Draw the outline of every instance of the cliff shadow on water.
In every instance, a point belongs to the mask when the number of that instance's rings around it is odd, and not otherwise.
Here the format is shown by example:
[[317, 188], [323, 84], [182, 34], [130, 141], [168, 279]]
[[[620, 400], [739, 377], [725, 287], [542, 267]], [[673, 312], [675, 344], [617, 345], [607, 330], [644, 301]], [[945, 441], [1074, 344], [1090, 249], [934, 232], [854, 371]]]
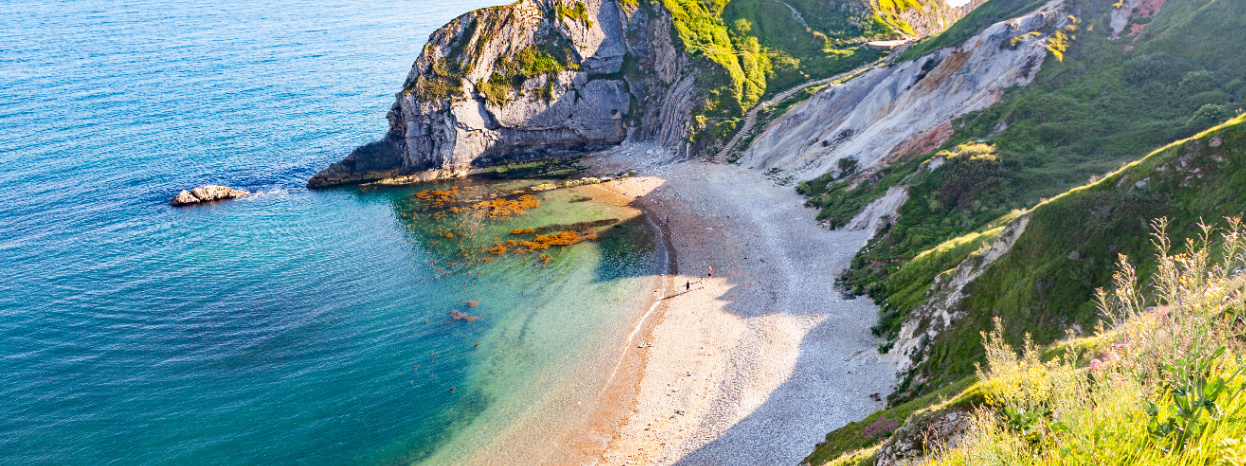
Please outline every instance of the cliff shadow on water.
[[[493, 167], [472, 176], [421, 184], [375, 183], [352, 188], [359, 195], [367, 195], [370, 191], [389, 190], [394, 214], [416, 242], [433, 257], [437, 278], [471, 272], [477, 268], [504, 264], [542, 269], [557, 261], [593, 260], [592, 283], [601, 283], [628, 277], [643, 277], [657, 274], [655, 227], [642, 212], [598, 185], [610, 178], [580, 177], [582, 170], [578, 157]], [[575, 252], [577, 248], [591, 248], [593, 253]]]
[[[479, 176], [410, 185], [372, 184], [333, 190], [387, 204], [415, 257], [420, 276], [412, 278], [413, 293], [435, 296], [440, 304], [419, 327], [464, 348], [440, 351], [437, 361], [465, 351], [456, 375], [440, 374], [422, 383], [438, 393], [450, 393], [424, 431], [434, 433], [385, 446], [377, 458], [434, 464], [486, 455], [505, 445], [524, 445], [500, 455], [519, 459], [543, 456], [589, 417], [598, 397], [622, 346], [618, 343], [646, 308], [653, 277], [659, 272], [651, 224], [624, 200], [595, 185], [602, 180], [582, 176], [573, 163], [515, 165]], [[422, 361], [414, 374], [422, 378], [433, 363]], [[542, 438], [529, 438], [528, 432], [542, 432]]]

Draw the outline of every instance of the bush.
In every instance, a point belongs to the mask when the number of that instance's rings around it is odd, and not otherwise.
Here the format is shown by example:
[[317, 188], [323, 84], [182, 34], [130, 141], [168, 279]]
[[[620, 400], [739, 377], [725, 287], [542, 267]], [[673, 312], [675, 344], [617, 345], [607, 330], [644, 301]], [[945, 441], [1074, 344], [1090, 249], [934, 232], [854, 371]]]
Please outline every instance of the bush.
[[1140, 85], [1150, 81], [1166, 84], [1177, 84], [1194, 65], [1187, 58], [1166, 54], [1154, 54], [1152, 55], [1141, 55], [1131, 60], [1126, 64], [1123, 76], [1131, 84]]
[[1191, 95], [1204, 92], [1210, 91], [1215, 88], [1215, 80], [1210, 72], [1201, 70], [1187, 73], [1182, 79], [1179, 85], [1180, 90], [1187, 95]]
[[1189, 125], [1197, 127], [1207, 127], [1219, 123], [1232, 117], [1236, 114], [1233, 111], [1223, 105], [1215, 104], [1208, 104], [1202, 106], [1190, 119]]

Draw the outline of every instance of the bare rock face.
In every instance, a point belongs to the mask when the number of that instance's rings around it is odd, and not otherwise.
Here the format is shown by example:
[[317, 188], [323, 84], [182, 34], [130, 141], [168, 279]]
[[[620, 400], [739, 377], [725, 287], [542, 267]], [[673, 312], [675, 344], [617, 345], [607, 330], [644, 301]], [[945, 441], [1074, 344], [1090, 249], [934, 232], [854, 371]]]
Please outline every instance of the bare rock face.
[[176, 196], [170, 200], [170, 204], [174, 206], [182, 206], [226, 200], [245, 197], [251, 194], [248, 191], [235, 189], [229, 187], [216, 185], [207, 185], [188, 190], [183, 190]]
[[1006, 89], [1029, 84], [1038, 72], [1048, 53], [1046, 45], [1050, 30], [1064, 26], [1069, 20], [1062, 0], [1054, 0], [1036, 12], [992, 25], [956, 48], [947, 48], [917, 59], [869, 71], [841, 85], [827, 87], [769, 124], [741, 158], [741, 164], [756, 168], [778, 168], [804, 181], [835, 170], [840, 158], [856, 158], [864, 171], [874, 171], [886, 166], [910, 150], [937, 147], [950, 138], [952, 119], [988, 107], [999, 101]]
[[694, 92], [684, 69], [685, 56], [672, 41], [670, 21], [664, 8], [624, 7], [614, 0], [523, 0], [510, 5], [477, 10], [457, 18], [433, 33], [409, 74], [388, 115], [389, 131], [382, 140], [358, 148], [347, 157], [316, 174], [307, 185], [312, 188], [400, 177], [422, 180], [464, 176], [481, 167], [534, 159], [555, 158], [604, 149], [625, 141], [631, 128], [637, 139], [675, 144], [687, 137], [683, 130], [694, 99], [670, 91], [689, 81], [685, 94]]
[[[605, 149], [626, 141], [660, 144], [675, 155], [688, 156], [704, 148], [689, 140], [694, 130], [693, 110], [706, 102], [706, 72], [686, 52], [675, 31], [672, 15], [663, 2], [616, 0], [522, 0], [509, 5], [480, 9], [461, 16], [434, 32], [415, 62], [387, 117], [390, 129], [381, 140], [357, 148], [346, 158], [317, 173], [307, 184], [312, 188], [396, 178], [415, 181], [464, 176], [491, 165], [570, 156]], [[985, 0], [971, 0], [967, 6], [952, 9], [942, 0], [929, 0], [927, 7], [908, 10], [902, 15], [918, 35], [941, 30]], [[875, 3], [859, 0], [827, 0], [846, 14], [873, 18]]]

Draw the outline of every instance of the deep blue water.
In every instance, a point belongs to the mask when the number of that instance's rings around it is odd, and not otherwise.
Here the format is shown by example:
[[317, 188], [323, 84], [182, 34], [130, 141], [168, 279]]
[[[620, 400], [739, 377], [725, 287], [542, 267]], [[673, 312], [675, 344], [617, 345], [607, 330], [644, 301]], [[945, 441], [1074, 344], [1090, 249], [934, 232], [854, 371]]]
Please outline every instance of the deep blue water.
[[[542, 269], [519, 257], [445, 271], [432, 264], [447, 253], [430, 247], [430, 230], [403, 215], [413, 189], [308, 191], [301, 186], [315, 171], [383, 133], [385, 113], [429, 32], [456, 15], [498, 0], [318, 1], [0, 1], [0, 234], [0, 464], [287, 463], [371, 464], [419, 460], [460, 460], [489, 445], [514, 423], [540, 417], [551, 402], [542, 382], [584, 378], [580, 360], [603, 363], [591, 350], [626, 326], [649, 259], [643, 239], [572, 245]], [[608, 205], [568, 201], [571, 193], [556, 191], [542, 198], [542, 207], [514, 224], [526, 227], [563, 219], [585, 220], [615, 215]], [[177, 210], [165, 204], [176, 191], [211, 182], [256, 192], [245, 200]], [[441, 324], [452, 308], [480, 315], [480, 322]]]

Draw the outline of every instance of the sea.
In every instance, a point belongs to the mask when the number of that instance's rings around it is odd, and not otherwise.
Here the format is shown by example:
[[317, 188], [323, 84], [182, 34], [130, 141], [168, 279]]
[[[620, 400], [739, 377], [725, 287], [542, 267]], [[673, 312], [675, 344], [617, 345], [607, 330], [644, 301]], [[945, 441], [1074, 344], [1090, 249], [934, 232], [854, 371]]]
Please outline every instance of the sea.
[[[454, 464], [488, 462], [519, 452], [550, 452], [586, 419], [617, 364], [618, 348], [644, 309], [658, 261], [651, 228], [625, 206], [588, 188], [529, 191], [532, 186], [563, 182], [549, 174], [497, 177], [419, 186], [304, 189], [305, 180], [355, 147], [383, 136], [386, 112], [431, 31], [463, 13], [501, 0], [292, 0], [280, 2], [241, 0], [0, 0], [0, 235], [0, 464]], [[253, 192], [246, 199], [178, 209], [167, 203], [179, 190], [217, 183]], [[564, 231], [587, 240], [532, 249], [518, 242]]]

